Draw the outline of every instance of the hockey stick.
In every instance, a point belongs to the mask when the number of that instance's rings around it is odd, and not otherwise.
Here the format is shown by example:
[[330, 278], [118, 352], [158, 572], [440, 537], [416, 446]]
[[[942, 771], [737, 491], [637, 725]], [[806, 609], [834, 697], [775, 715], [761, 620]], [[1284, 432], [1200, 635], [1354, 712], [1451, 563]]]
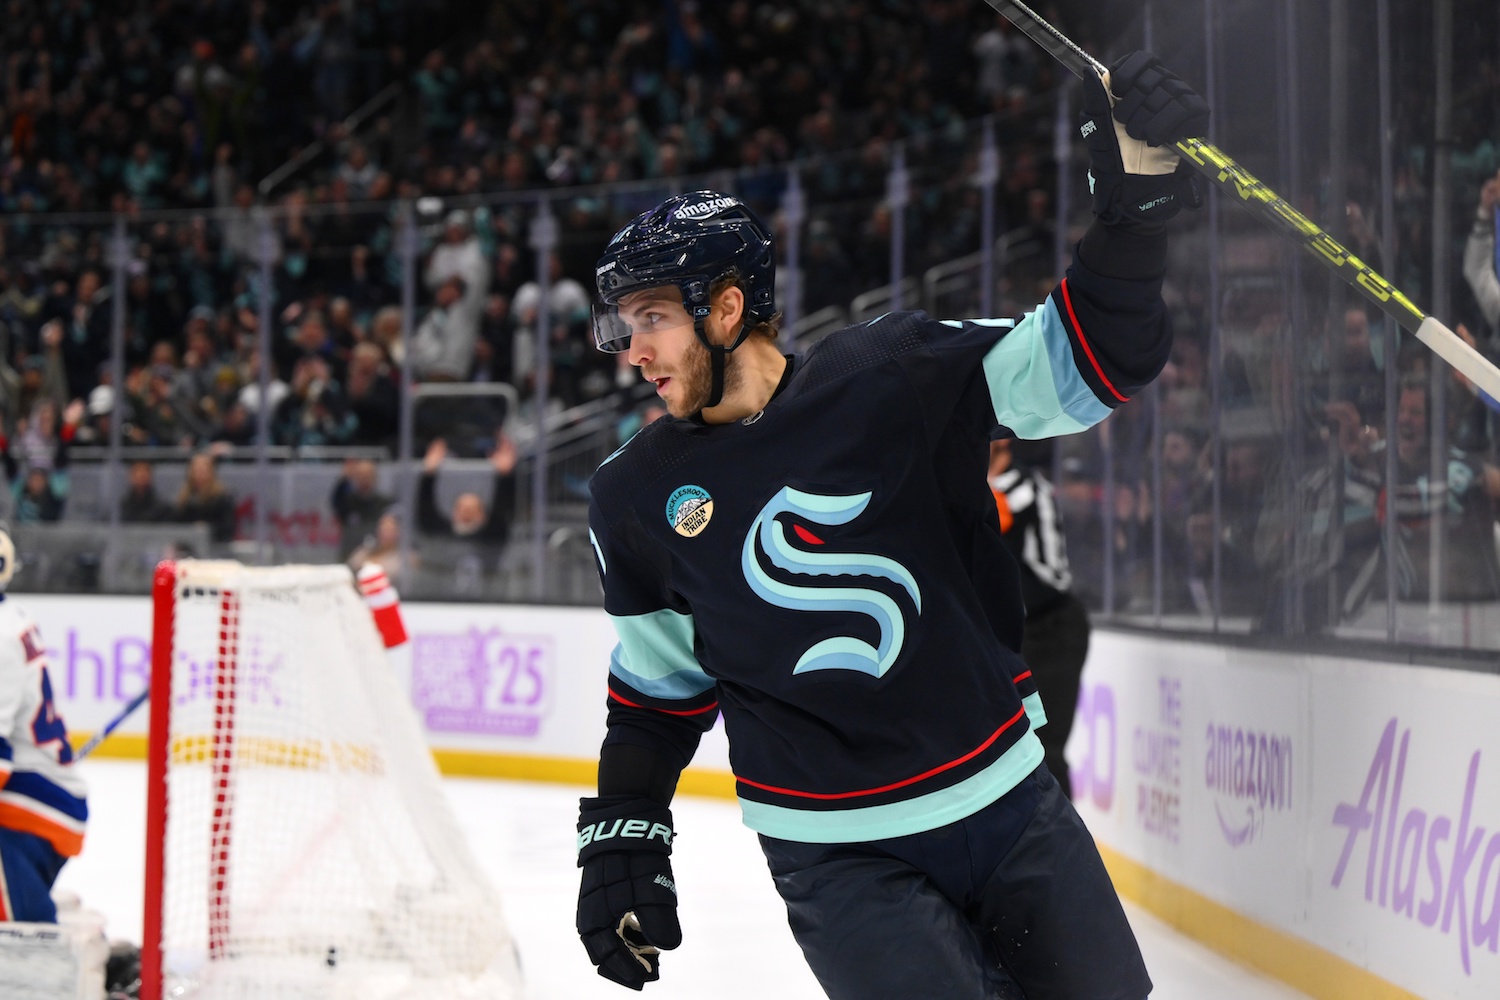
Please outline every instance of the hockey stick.
[[79, 749], [74, 752], [73, 761], [77, 762], [90, 754], [119, 726], [137, 709], [148, 699], [150, 691], [148, 687], [135, 696], [120, 712], [99, 731], [90, 737]]
[[[1235, 197], [1275, 231], [1302, 245], [1309, 253], [1353, 287], [1491, 397], [1500, 400], [1500, 369], [1434, 317], [1426, 315], [1402, 292], [1206, 139], [1190, 138], [1177, 141], [1174, 148], [1190, 166], [1221, 189]], [[1081, 79], [1107, 69], [1020, 0], [985, 0], [993, 8]]]

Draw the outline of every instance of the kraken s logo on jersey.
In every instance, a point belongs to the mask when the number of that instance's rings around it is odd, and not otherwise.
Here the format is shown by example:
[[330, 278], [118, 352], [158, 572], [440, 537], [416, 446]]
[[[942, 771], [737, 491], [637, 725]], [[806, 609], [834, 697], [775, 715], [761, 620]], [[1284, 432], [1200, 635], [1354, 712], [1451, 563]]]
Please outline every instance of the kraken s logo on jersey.
[[[904, 642], [906, 629], [903, 612], [894, 599], [878, 590], [852, 586], [800, 586], [773, 578], [761, 564], [757, 551], [757, 538], [771, 564], [785, 573], [809, 577], [877, 577], [902, 586], [920, 615], [922, 595], [913, 576], [903, 565], [889, 558], [869, 553], [816, 551], [794, 545], [788, 537], [785, 523], [777, 516], [788, 513], [816, 525], [844, 525], [864, 512], [873, 494], [825, 495], [784, 487], [761, 509], [745, 538], [742, 555], [742, 570], [751, 589], [767, 603], [790, 610], [814, 612], [853, 612], [871, 617], [879, 628], [879, 642], [874, 646], [855, 636], [835, 636], [815, 643], [800, 656], [793, 673], [827, 669], [850, 669], [881, 678], [897, 660]], [[797, 524], [792, 526], [797, 537], [809, 547], [826, 544], [817, 535]]]

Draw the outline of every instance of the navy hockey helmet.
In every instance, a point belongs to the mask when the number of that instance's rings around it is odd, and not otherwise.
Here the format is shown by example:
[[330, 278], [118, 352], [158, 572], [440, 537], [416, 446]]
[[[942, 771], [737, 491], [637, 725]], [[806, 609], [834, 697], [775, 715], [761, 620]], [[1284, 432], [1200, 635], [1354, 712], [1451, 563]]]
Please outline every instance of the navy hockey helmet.
[[684, 307], [693, 320], [696, 334], [709, 346], [701, 326], [710, 309], [710, 290], [714, 280], [736, 270], [746, 293], [746, 320], [739, 339], [727, 351], [737, 347], [751, 327], [774, 317], [774, 243], [771, 234], [752, 210], [737, 198], [714, 191], [702, 190], [672, 197], [639, 216], [614, 235], [596, 265], [595, 278], [603, 308], [596, 309], [594, 329], [597, 347], [607, 353], [621, 353], [629, 348], [630, 330], [614, 308], [621, 297], [638, 290], [675, 284], [680, 289]]

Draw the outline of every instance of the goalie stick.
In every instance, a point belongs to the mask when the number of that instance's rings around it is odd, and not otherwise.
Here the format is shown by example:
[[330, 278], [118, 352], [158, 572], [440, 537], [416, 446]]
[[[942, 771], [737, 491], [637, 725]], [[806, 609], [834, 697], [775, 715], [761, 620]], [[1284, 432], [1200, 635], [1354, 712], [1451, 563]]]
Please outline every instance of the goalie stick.
[[[1500, 369], [1438, 320], [1422, 312], [1407, 296], [1205, 138], [1186, 138], [1173, 143], [1178, 154], [1197, 172], [1235, 198], [1278, 233], [1294, 241], [1416, 337], [1489, 396], [1500, 400]], [[1103, 75], [1106, 68], [1020, 0], [985, 0], [988, 4], [1081, 79], [1092, 73]]]

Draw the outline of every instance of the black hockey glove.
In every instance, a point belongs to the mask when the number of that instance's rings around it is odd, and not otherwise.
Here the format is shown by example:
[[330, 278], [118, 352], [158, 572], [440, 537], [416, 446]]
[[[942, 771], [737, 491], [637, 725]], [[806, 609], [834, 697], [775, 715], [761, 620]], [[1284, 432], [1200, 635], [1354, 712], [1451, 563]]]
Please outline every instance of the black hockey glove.
[[1080, 131], [1090, 153], [1090, 182], [1095, 213], [1105, 224], [1156, 230], [1176, 213], [1184, 202], [1195, 208], [1202, 204], [1196, 175], [1180, 160], [1171, 145], [1175, 140], [1206, 135], [1209, 115], [1207, 103], [1182, 80], [1166, 70], [1154, 55], [1135, 51], [1116, 62], [1106, 79], [1085, 79]]
[[679, 946], [682, 934], [676, 912], [677, 896], [669, 860], [673, 835], [671, 811], [653, 800], [622, 795], [581, 799], [578, 841], [578, 865], [583, 869], [577, 915], [577, 931], [598, 974], [637, 991], [659, 978], [658, 952]]

